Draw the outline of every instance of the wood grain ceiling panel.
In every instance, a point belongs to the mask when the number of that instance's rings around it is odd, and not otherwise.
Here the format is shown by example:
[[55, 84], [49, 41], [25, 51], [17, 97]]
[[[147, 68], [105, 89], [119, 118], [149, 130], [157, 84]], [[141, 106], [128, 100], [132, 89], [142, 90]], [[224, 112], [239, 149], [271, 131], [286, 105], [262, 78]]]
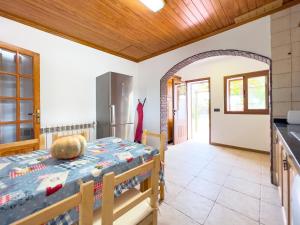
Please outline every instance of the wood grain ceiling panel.
[[239, 6], [237, 0], [219, 0], [224, 11], [226, 15], [230, 18], [230, 22], [232, 23], [235, 17], [236, 17], [242, 13], [238, 12], [240, 11]]
[[119, 0], [120, 3], [127, 6], [130, 11], [138, 17], [138, 19], [143, 19], [144, 23], [145, 24], [149, 23], [152, 27], [152, 29], [157, 29], [160, 33], [161, 37], [165, 40], [172, 41], [178, 43], [179, 43], [191, 37], [188, 32], [181, 32], [185, 30], [184, 26], [181, 26], [181, 24], [176, 23], [175, 24], [173, 20], [169, 20], [167, 16], [164, 14], [158, 13], [160, 14], [154, 14], [145, 7], [141, 2], [137, 1]]
[[[0, 0], [0, 15], [57, 35], [61, 36], [91, 47], [137, 62], [157, 55], [216, 34], [235, 27], [241, 24], [235, 24], [234, 19], [239, 16], [247, 13], [275, 0], [166, 0], [166, 6], [158, 12], [154, 13], [147, 8], [138, 0], [31, 0]], [[284, 4], [281, 9], [300, 3], [300, 0], [284, 0]]]
[[121, 53], [128, 55], [132, 57], [139, 57], [141, 58], [146, 56], [150, 53], [149, 52], [145, 52], [145, 51], [135, 46], [129, 46], [125, 48], [126, 49], [121, 50]]
[[216, 14], [218, 19], [217, 20], [221, 22], [223, 26], [222, 27], [230, 26], [229, 25], [233, 22], [231, 21], [230, 21], [229, 17], [226, 15], [224, 10], [219, 0], [201, 0], [208, 3], [206, 4], [211, 4]]
[[244, 14], [250, 11], [248, 7], [248, 4], [246, 0], [236, 0], [239, 10], [239, 14]]
[[254, 0], [247, 0], [248, 6], [250, 11], [255, 9], [257, 6], [256, 5], [256, 1]]
[[213, 21], [213, 22], [217, 27], [217, 29], [222, 28], [224, 25], [218, 16], [216, 11], [213, 5], [210, 0], [191, 0], [197, 4], [197, 2], [201, 2], [198, 4], [202, 3], [203, 7], [202, 12], [203, 10], [204, 17], [209, 19]]

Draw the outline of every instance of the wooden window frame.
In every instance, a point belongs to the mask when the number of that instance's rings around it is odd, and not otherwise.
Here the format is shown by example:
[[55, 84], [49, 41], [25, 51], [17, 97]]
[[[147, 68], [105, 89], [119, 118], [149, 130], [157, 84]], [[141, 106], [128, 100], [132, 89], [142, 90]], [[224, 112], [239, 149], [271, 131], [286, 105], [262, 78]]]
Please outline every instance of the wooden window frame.
[[[263, 114], [265, 115], [270, 114], [269, 93], [269, 70], [262, 70], [264, 71], [259, 71], [248, 73], [234, 75], [224, 76], [224, 114]], [[254, 77], [258, 77], [261, 76], [265, 76], [266, 78], [266, 94], [265, 98], [266, 102], [266, 109], [248, 109], [248, 79]], [[238, 77], [242, 77], [243, 83], [243, 98], [244, 110], [242, 111], [230, 111], [228, 110], [228, 106], [227, 104], [229, 100], [228, 97], [228, 92], [229, 88], [227, 84], [229, 79], [236, 78]]]

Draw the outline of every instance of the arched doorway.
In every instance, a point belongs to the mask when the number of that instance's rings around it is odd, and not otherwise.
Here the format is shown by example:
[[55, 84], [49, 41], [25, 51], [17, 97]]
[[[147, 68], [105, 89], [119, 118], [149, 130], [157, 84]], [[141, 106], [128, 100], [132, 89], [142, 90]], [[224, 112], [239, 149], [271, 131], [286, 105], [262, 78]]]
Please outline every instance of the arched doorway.
[[[187, 58], [173, 66], [172, 68], [168, 70], [166, 74], [161, 78], [160, 83], [160, 128], [161, 132], [167, 133], [167, 118], [168, 114], [167, 93], [167, 82], [169, 78], [170, 78], [180, 70], [190, 64], [203, 59], [216, 56], [240, 56], [260, 61], [266, 63], [269, 67], [270, 75], [271, 73], [271, 63], [272, 63], [271, 59], [265, 56], [257, 54], [252, 52], [240, 50], [228, 49], [226, 50], [213, 50], [205, 52], [200, 53]], [[271, 78], [269, 86], [270, 94], [270, 103], [271, 101], [272, 91], [271, 86]], [[271, 144], [272, 142], [272, 134], [271, 136]], [[272, 110], [271, 105], [269, 110]], [[272, 114], [271, 116], [271, 122], [272, 120]], [[272, 122], [271, 125], [272, 127]]]

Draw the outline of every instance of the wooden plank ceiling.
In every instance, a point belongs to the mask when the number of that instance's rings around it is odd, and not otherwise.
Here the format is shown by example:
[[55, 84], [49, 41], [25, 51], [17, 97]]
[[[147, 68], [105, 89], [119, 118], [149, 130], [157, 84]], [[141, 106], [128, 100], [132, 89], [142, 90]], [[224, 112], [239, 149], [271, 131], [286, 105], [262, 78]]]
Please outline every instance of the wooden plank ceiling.
[[[239, 16], [256, 9], [273, 1], [274, 0], [166, 0], [166, 4], [164, 8], [158, 12], [154, 13], [147, 8], [138, 0], [0, 0], [0, 15], [40, 29], [72, 40], [130, 60], [138, 62], [170, 50], [177, 48], [236, 26], [234, 19]], [[284, 0], [284, 7], [299, 3], [299, 0]]]

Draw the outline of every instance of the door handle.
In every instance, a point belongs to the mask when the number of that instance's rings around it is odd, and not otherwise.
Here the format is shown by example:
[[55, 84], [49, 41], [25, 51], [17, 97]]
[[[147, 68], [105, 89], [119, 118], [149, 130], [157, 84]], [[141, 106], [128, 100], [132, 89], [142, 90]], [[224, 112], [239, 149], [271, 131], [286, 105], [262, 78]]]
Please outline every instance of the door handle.
[[33, 113], [29, 113], [26, 115], [30, 115], [34, 117], [35, 117], [36, 123], [40, 123], [40, 110], [38, 109]]
[[116, 128], [115, 127], [111, 127], [111, 136], [115, 137], [116, 135]]
[[110, 105], [110, 121], [111, 125], [114, 125], [115, 123], [115, 105]]
[[289, 168], [289, 165], [287, 159], [284, 159], [283, 162], [283, 167], [286, 172]]

